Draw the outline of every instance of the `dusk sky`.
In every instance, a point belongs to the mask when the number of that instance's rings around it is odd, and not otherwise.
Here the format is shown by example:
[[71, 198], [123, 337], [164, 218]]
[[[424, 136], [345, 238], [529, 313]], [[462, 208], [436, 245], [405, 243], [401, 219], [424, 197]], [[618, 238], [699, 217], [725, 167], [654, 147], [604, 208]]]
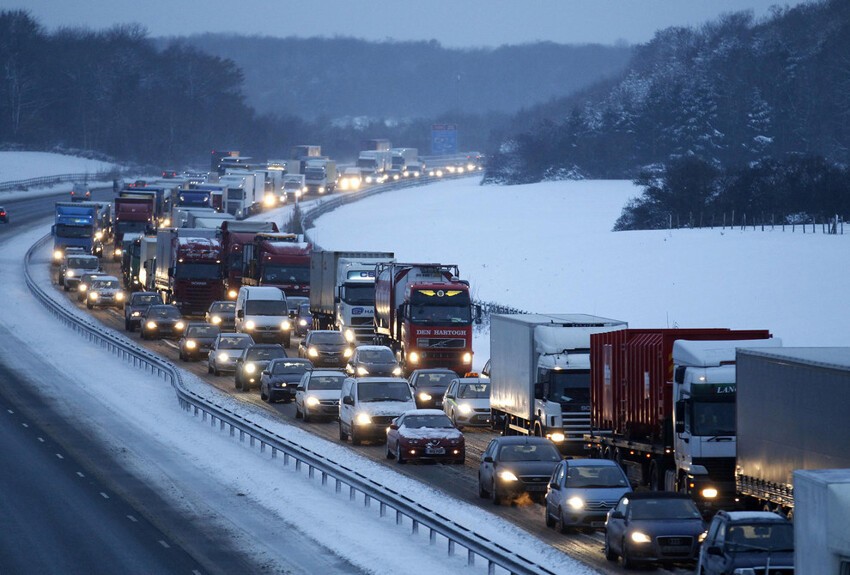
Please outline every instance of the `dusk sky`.
[[347, 36], [372, 40], [436, 40], [446, 47], [485, 47], [541, 41], [612, 44], [618, 42], [639, 43], [649, 41], [656, 30], [672, 26], [697, 26], [724, 13], [751, 10], [758, 19], [769, 14], [770, 7], [801, 4], [799, 0], [780, 2], [775, 0], [382, 0], [143, 0], [0, 0], [0, 9], [26, 9], [50, 31], [62, 26], [101, 29], [117, 24], [138, 23], [145, 27], [151, 36], [170, 36], [209, 32], [226, 32], [284, 37]]

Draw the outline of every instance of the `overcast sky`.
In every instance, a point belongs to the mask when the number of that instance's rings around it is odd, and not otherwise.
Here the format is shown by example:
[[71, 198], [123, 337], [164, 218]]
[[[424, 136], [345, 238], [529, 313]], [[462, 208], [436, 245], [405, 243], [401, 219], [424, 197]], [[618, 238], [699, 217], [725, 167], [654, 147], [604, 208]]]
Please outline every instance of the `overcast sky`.
[[523, 43], [545, 40], [560, 43], [640, 43], [650, 40], [656, 30], [676, 25], [695, 26], [728, 12], [752, 10], [757, 18], [767, 15], [771, 6], [800, 4], [800, 0], [403, 0], [6, 0], [0, 0], [0, 9], [26, 9], [50, 31], [62, 26], [104, 28], [117, 24], [137, 23], [143, 25], [151, 36], [169, 36], [208, 32], [228, 32], [277, 36], [349, 36], [371, 40], [436, 40], [446, 47], [473, 47]]

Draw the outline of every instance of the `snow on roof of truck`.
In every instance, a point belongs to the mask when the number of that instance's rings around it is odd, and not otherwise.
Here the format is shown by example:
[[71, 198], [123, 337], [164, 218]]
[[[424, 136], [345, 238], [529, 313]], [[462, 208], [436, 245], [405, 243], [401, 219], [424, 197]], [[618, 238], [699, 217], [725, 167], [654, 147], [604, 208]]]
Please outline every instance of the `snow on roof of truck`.
[[215, 249], [220, 247], [220, 241], [214, 238], [196, 237], [178, 237], [178, 246], [185, 247]]
[[781, 339], [777, 338], [770, 339], [730, 340], [726, 341], [720, 340], [699, 341], [687, 340], [675, 340], [673, 347], [673, 358], [676, 365], [701, 367], [715, 367], [725, 363], [735, 362], [737, 348], [757, 348], [778, 347], [782, 345]]
[[745, 349], [741, 351], [749, 355], [773, 358], [779, 360], [790, 360], [817, 366], [829, 367], [842, 370], [850, 370], [850, 347], [782, 347], [773, 349]]

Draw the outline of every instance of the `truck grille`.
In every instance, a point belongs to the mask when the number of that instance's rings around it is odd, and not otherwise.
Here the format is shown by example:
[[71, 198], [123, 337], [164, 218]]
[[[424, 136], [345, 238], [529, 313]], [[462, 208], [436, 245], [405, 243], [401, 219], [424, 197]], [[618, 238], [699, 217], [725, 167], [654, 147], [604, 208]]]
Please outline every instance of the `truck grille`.
[[369, 317], [355, 317], [351, 319], [351, 325], [361, 327], [359, 326], [364, 326], [373, 327], [374, 322], [373, 318]]
[[466, 345], [466, 341], [462, 339], [432, 338], [419, 338], [416, 345], [420, 348], [427, 348], [450, 349], [464, 348]]

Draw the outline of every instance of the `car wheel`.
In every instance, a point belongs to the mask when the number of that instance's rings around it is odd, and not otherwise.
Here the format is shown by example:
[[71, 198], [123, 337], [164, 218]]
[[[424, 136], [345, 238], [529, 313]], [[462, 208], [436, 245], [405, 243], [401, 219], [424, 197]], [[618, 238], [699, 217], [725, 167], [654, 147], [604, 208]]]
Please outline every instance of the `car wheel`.
[[214, 364], [213, 367], [213, 373], [215, 376], [219, 376], [221, 375], [221, 371], [218, 369], [216, 364]]
[[622, 547], [621, 552], [622, 552], [623, 566], [626, 569], [631, 569], [635, 567], [635, 563], [634, 562], [629, 555], [627, 545], [625, 539], [621, 543]]
[[289, 348], [291, 344], [291, 336], [287, 335], [284, 339], [283, 345], [285, 348]]
[[303, 412], [302, 415], [303, 421], [306, 423], [310, 421], [312, 419], [309, 413], [308, 408], [305, 407]]
[[402, 464], [404, 464], [408, 461], [402, 457], [402, 452], [400, 446], [400, 445], [397, 441], [395, 446], [396, 454], [396, 459], [397, 463]]
[[184, 355], [181, 351], [179, 354], [179, 359], [184, 362], [187, 362], [188, 360], [188, 359], [185, 354]]
[[213, 370], [212, 366], [208, 363], [208, 374], [213, 374]]
[[295, 418], [298, 419], [302, 419], [304, 414], [302, 412], [298, 407], [296, 403], [295, 414]]
[[389, 443], [387, 443], [386, 448], [386, 459], [394, 459], [395, 457], [390, 448]]
[[465, 463], [465, 455], [464, 457], [457, 459], [454, 462], [454, 464], [459, 465], [464, 465]]
[[135, 325], [132, 321], [128, 323], [128, 328], [127, 328], [129, 332], [134, 332], [135, 330]]
[[563, 519], [562, 509], [559, 507], [557, 511], [556, 523], [555, 528], [558, 532], [563, 534], [569, 532], [569, 528], [566, 525]]
[[492, 503], [495, 505], [500, 505], [502, 501], [502, 497], [498, 492], [497, 486], [494, 479], [491, 485], [491, 489], [489, 493], [491, 498]]
[[86, 306], [88, 310], [92, 310], [93, 308], [92, 304], [89, 301], [88, 303], [87, 301]]
[[555, 527], [556, 522], [549, 512], [548, 505], [544, 503], [544, 513], [545, 523], [548, 528], [552, 528]]
[[348, 437], [348, 434], [343, 431], [343, 427], [341, 421], [339, 423], [339, 439], [342, 441], [347, 441]]
[[478, 481], [478, 494], [480, 498], [484, 499], [489, 497], [489, 492], [484, 488], [483, 483], [481, 479], [480, 473], [479, 472]]
[[63, 286], [63, 290], [67, 292], [70, 291], [70, 287], [66, 284], [65, 283], [60, 281], [60, 284], [61, 282]]
[[235, 389], [239, 391], [243, 391], [243, 385], [241, 380], [238, 375], [235, 376], [234, 385]]
[[606, 560], [611, 561], [617, 561], [618, 557], [618, 554], [614, 552], [611, 548], [609, 539], [606, 534], [604, 541], [604, 553]]
[[356, 431], [356, 427], [352, 426], [350, 433], [352, 445], [357, 446], [361, 445], [361, 439], [357, 436]]
[[[265, 401], [269, 399], [269, 397], [265, 392], [263, 387], [261, 384], [260, 389], [260, 396], [261, 400]], [[273, 403], [270, 400], [269, 403]]]

